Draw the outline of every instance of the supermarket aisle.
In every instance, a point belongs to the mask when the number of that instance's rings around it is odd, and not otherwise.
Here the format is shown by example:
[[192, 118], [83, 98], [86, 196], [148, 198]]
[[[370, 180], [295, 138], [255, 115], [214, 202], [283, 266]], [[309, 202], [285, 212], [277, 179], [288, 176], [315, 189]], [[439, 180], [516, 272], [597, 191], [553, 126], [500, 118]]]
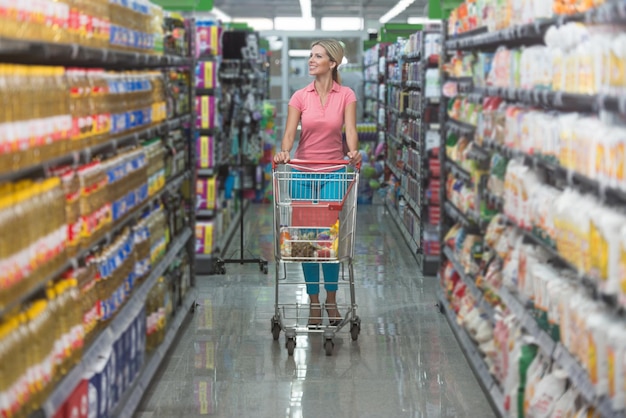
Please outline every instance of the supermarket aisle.
[[[436, 279], [416, 277], [417, 264], [409, 253], [393, 221], [381, 206], [360, 206], [358, 218], [358, 243], [355, 260], [359, 314], [362, 319], [362, 331], [357, 343], [353, 343], [347, 331], [336, 336], [334, 356], [328, 358], [323, 351], [321, 335], [300, 336], [293, 358], [288, 357], [284, 344], [284, 335], [275, 343], [270, 333], [270, 319], [273, 313], [274, 293], [273, 265], [268, 276], [259, 275], [257, 266], [227, 266], [227, 275], [200, 280], [198, 301], [200, 305], [181, 332], [179, 340], [149, 389], [136, 415], [140, 418], [213, 416], [218, 417], [438, 417], [492, 417], [493, 413], [443, 316], [435, 308]], [[250, 249], [272, 260], [272, 217], [270, 204], [251, 208], [247, 229], [259, 235], [248, 240]], [[305, 298], [303, 286], [293, 290], [295, 298]], [[340, 288], [339, 297], [348, 300], [346, 292]], [[230, 248], [239, 248], [235, 239]]]

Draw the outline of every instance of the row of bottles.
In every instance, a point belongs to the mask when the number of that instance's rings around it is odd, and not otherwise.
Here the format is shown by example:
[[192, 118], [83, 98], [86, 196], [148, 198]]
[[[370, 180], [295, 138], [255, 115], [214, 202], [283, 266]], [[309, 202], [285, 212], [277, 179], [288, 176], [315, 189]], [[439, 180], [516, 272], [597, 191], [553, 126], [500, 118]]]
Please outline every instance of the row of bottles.
[[163, 28], [164, 14], [162, 8], [146, 0], [38, 0], [36, 1], [6, 1], [0, 3], [0, 36], [25, 40], [59, 43], [73, 43], [90, 47], [108, 48], [112, 47], [151, 52], [163, 52]]
[[45, 298], [35, 300], [21, 312], [5, 318], [0, 324], [0, 393], [7, 394], [0, 404], [0, 415], [6, 417], [25, 417], [37, 409], [47, 397], [58, 377], [74, 366], [80, 357], [83, 346], [83, 335], [82, 318], [75, 306], [80, 306], [78, 284], [75, 279], [64, 279], [48, 287]]
[[0, 172], [7, 172], [30, 166], [101, 142], [113, 134], [119, 134], [144, 126], [162, 122], [166, 117], [166, 100], [164, 74], [156, 71], [111, 72], [103, 70], [0, 64], [0, 95], [5, 102], [0, 111]]

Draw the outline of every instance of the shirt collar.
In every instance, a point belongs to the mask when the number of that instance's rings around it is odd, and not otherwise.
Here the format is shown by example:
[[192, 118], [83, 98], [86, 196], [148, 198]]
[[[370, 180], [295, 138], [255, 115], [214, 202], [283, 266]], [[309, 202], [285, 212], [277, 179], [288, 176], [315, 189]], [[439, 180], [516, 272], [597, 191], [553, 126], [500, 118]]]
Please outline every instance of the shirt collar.
[[[308, 92], [312, 92], [315, 91], [315, 87], [314, 83], [316, 82], [312, 81], [306, 88], [307, 93]], [[337, 82], [333, 81], [333, 85], [330, 91], [339, 92], [340, 88], [340, 86]]]

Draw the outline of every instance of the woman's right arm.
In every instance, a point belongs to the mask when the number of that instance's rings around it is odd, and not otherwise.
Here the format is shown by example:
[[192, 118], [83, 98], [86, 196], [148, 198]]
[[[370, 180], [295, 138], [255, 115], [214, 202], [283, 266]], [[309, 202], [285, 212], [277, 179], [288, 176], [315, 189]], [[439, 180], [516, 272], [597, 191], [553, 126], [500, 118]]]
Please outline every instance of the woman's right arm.
[[301, 113], [298, 109], [290, 105], [288, 109], [287, 119], [286, 123], [280, 151], [274, 156], [274, 161], [277, 163], [288, 163], [290, 160], [290, 153], [294, 144], [298, 125], [300, 121]]

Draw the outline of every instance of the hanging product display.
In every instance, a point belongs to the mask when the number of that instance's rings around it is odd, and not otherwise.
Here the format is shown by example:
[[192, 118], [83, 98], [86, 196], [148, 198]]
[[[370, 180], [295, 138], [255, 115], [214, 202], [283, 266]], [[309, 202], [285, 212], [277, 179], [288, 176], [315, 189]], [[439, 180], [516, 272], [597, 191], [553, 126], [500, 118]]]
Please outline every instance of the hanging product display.
[[445, 258], [441, 267], [442, 293], [440, 302], [468, 357], [501, 416], [622, 416], [624, 411], [624, 321], [621, 313], [625, 302], [622, 267], [626, 218], [620, 209], [626, 202], [624, 179], [624, 144], [623, 109], [619, 103], [623, 88], [621, 43], [624, 35], [623, 9], [615, 2], [513, 2], [505, 9], [492, 2], [466, 2], [453, 12], [447, 26], [445, 50], [451, 54], [442, 67], [445, 73], [442, 112], [447, 118], [442, 130], [447, 150], [442, 155], [442, 190], [445, 214], [441, 227]]

